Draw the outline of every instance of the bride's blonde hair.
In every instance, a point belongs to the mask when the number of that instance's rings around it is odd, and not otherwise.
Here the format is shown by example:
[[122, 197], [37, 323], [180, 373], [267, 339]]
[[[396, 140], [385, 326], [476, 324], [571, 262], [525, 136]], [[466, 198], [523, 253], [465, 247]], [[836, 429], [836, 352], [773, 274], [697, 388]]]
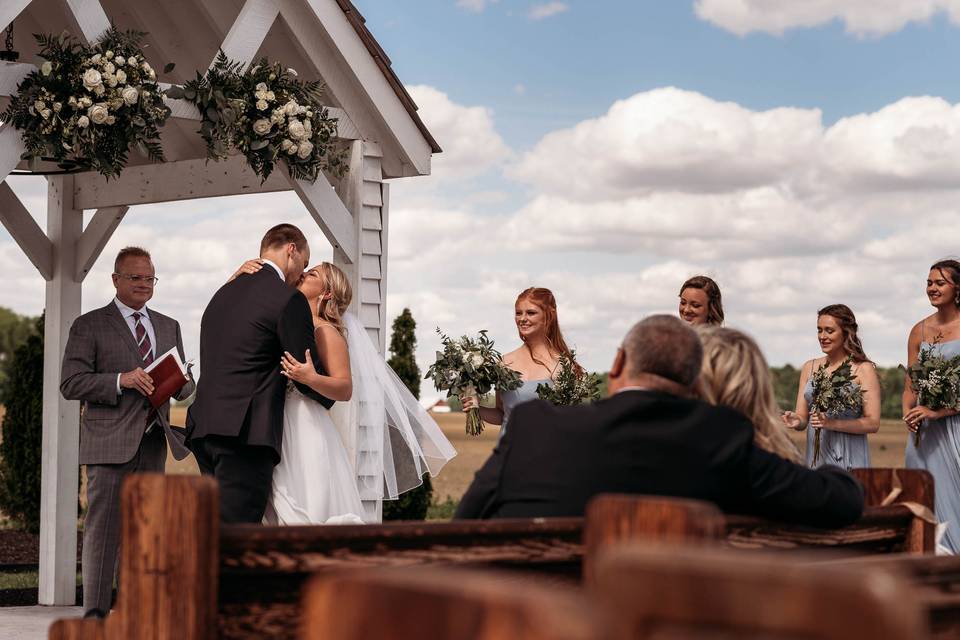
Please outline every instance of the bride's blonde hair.
[[727, 406], [738, 411], [747, 417], [754, 426], [754, 442], [760, 448], [797, 463], [803, 462], [797, 448], [787, 435], [775, 397], [772, 375], [769, 366], [756, 342], [747, 335], [734, 329], [711, 326], [697, 327], [703, 346], [704, 357], [698, 384], [698, 392], [702, 399], [711, 404]]
[[331, 263], [323, 262], [315, 268], [324, 283], [325, 293], [329, 293], [330, 297], [326, 300], [321, 297], [318, 306], [318, 314], [319, 318], [328, 322], [335, 327], [341, 335], [345, 335], [346, 331], [343, 320], [343, 316], [352, 300], [352, 288], [346, 274], [339, 268]]

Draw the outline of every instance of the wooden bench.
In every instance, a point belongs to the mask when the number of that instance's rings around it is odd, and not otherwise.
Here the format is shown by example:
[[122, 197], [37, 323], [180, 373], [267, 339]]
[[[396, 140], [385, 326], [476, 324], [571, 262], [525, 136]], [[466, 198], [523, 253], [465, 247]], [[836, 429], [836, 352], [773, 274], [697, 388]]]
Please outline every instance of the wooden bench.
[[[600, 545], [640, 536], [664, 539], [725, 539], [731, 544], [781, 548], [824, 547], [856, 553], [925, 550], [933, 545], [915, 515], [904, 506], [870, 507], [859, 522], [843, 529], [829, 531], [777, 524], [754, 518], [724, 517], [709, 505], [676, 499], [603, 496], [591, 505], [586, 521], [581, 518], [305, 527], [219, 526], [216, 483], [207, 477], [140, 475], [130, 478], [124, 487], [120, 590], [117, 608], [103, 627], [107, 640], [134, 638], [185, 640], [200, 638], [295, 637], [302, 585], [310, 574], [334, 569], [379, 566], [446, 565], [501, 568], [536, 573], [571, 582], [578, 582], [586, 548], [588, 557]], [[902, 472], [905, 498], [926, 500], [917, 487], [925, 487], [924, 472]], [[97, 636], [76, 636], [78, 626], [92, 630], [96, 625], [70, 621], [56, 623], [49, 634], [54, 640]], [[889, 469], [865, 473], [868, 479], [876, 476], [875, 500], [891, 482]]]

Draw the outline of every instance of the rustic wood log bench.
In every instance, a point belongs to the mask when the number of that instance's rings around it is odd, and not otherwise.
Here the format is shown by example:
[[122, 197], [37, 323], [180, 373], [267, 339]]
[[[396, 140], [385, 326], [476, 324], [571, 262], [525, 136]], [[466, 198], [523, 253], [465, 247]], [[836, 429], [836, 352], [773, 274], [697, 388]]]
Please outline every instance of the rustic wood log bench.
[[[827, 547], [852, 553], [923, 552], [932, 548], [932, 529], [904, 505], [871, 506], [857, 524], [829, 531], [772, 523], [757, 518], [725, 517], [709, 504], [674, 499], [602, 496], [592, 505], [586, 518], [301, 527], [219, 526], [216, 483], [207, 477], [141, 475], [130, 478], [124, 488], [120, 586], [118, 606], [105, 622], [60, 621], [51, 628], [51, 639], [94, 638], [146, 638], [184, 640], [204, 638], [295, 637], [301, 588], [309, 574], [336, 569], [378, 566], [452, 565], [508, 569], [544, 575], [575, 583], [580, 579], [584, 555], [605, 544], [636, 537], [681, 540], [711, 538], [737, 546], [785, 548]], [[899, 472], [903, 499], [932, 505], [932, 482], [926, 472]], [[891, 470], [864, 470], [868, 500], [878, 504], [890, 494]]]

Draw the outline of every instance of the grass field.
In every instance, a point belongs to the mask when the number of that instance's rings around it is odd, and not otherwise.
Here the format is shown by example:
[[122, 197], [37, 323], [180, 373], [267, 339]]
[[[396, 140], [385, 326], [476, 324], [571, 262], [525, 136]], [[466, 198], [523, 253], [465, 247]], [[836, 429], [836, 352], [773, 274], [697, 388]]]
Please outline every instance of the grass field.
[[[441, 502], [448, 497], [458, 500], [472, 481], [473, 476], [489, 455], [496, 443], [500, 427], [489, 426], [479, 438], [467, 436], [464, 431], [464, 415], [459, 413], [434, 415], [436, 420], [459, 454], [449, 463], [433, 481], [436, 499]], [[878, 433], [870, 436], [872, 465], [878, 467], [902, 467], [907, 433], [901, 421], [884, 420]], [[172, 456], [168, 458], [167, 471], [171, 473], [197, 473], [196, 464], [191, 457], [181, 462], [174, 461]], [[171, 415], [171, 423], [183, 426], [185, 418], [185, 408], [173, 408]], [[805, 447], [805, 433], [791, 433], [791, 437], [803, 453]]]

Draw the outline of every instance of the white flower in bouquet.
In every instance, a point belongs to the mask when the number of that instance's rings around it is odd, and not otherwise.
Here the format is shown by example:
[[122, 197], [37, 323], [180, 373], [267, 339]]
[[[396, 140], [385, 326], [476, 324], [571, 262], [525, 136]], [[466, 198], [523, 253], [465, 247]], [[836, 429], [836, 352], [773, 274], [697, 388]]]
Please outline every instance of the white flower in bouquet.
[[298, 146], [298, 157], [305, 160], [309, 157], [313, 150], [313, 144], [308, 141], [301, 141]]
[[89, 107], [93, 104], [92, 99], [86, 96], [83, 96], [79, 101], [80, 106], [84, 108], [88, 108]]
[[289, 139], [284, 138], [281, 143], [281, 150], [285, 152], [292, 147], [294, 143]]
[[105, 124], [110, 125], [114, 124], [116, 120], [114, 116], [111, 115], [106, 119]]
[[121, 69], [117, 71], [115, 75], [119, 83], [124, 83], [127, 81], [127, 77], [126, 72]]
[[299, 141], [304, 140], [308, 137], [303, 123], [297, 119], [290, 120], [288, 127], [288, 133], [291, 139]]
[[293, 100], [289, 100], [283, 107], [284, 114], [288, 116], [293, 116], [297, 115], [298, 111], [298, 104]]
[[46, 61], [41, 64], [40, 70], [43, 76], [49, 76], [52, 71], [52, 62]]
[[285, 116], [282, 109], [275, 109], [271, 114], [271, 122], [274, 124], [282, 124], [285, 120]]
[[105, 82], [109, 87], [113, 88], [118, 85], [118, 81], [115, 75], [111, 74], [105, 74], [104, 77]]
[[92, 91], [102, 86], [102, 76], [98, 70], [91, 68], [84, 72], [82, 80], [84, 86], [87, 90]]
[[299, 149], [298, 145], [296, 144], [292, 144], [287, 150], [287, 154], [290, 155], [294, 155], [298, 153]]
[[478, 353], [473, 353], [470, 357], [470, 363], [475, 367], [480, 367], [483, 363], [484, 359], [482, 355]]
[[107, 62], [103, 67], [105, 73], [110, 74], [114, 74], [116, 70], [116, 69], [115, 65], [111, 62]]
[[52, 107], [54, 112], [59, 113], [62, 109], [62, 104], [59, 102], [54, 102]]
[[265, 100], [261, 99], [256, 102], [256, 107], [258, 110], [265, 111], [269, 108], [269, 103]]
[[81, 115], [77, 120], [77, 126], [81, 128], [85, 128], [89, 126], [90, 122], [89, 118], [85, 115]]
[[42, 112], [45, 108], [46, 110], [46, 105], [44, 101], [40, 100], [36, 100], [34, 103], [34, 109], [38, 112]]
[[295, 69], [291, 68], [287, 68], [287, 73], [295, 77], [299, 76], [298, 75], [297, 71]]
[[258, 92], [265, 92], [269, 89], [267, 84], [263, 82], [260, 82], [255, 85], [255, 90]]
[[95, 124], [104, 124], [107, 120], [109, 116], [109, 112], [107, 106], [102, 103], [97, 103], [89, 107], [87, 114], [91, 122]]
[[139, 97], [139, 93], [137, 89], [133, 87], [128, 86], [121, 91], [121, 96], [125, 104], [131, 106], [137, 103]]
[[114, 56], [114, 54], [112, 50], [107, 50], [104, 55], [104, 57], [108, 60], [112, 59]]
[[138, 64], [138, 60], [136, 56], [132, 55], [127, 58], [127, 65], [133, 67], [134, 67]]
[[115, 58], [115, 62], [117, 66], [121, 66], [125, 64], [126, 64], [126, 59], [122, 56], [118, 56]]
[[259, 119], [254, 122], [252, 126], [255, 133], [261, 136], [268, 134], [272, 128], [272, 124], [270, 120], [266, 119]]
[[274, 101], [276, 97], [274, 92], [272, 91], [267, 91], [266, 94], [266, 98], [264, 98], [268, 101]]
[[90, 58], [90, 62], [94, 64], [96, 64], [100, 62], [102, 57], [101, 54], [97, 53]]

